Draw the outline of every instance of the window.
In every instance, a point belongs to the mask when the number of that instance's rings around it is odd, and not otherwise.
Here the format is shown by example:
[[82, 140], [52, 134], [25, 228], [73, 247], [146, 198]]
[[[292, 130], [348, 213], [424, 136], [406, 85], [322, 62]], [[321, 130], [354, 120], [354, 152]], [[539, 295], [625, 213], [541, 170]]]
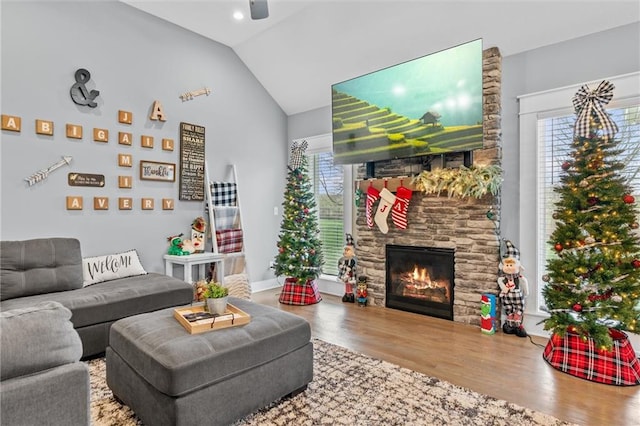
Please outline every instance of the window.
[[319, 218], [320, 237], [323, 245], [324, 264], [322, 268], [322, 275], [338, 276], [338, 260], [342, 256], [345, 243], [345, 233], [349, 233], [351, 228], [349, 219], [351, 215], [351, 166], [334, 165], [332, 151], [331, 134], [303, 139], [310, 143], [307, 152], [309, 174], [313, 184]]
[[[552, 189], [559, 184], [563, 162], [569, 160], [573, 138], [573, 128], [576, 118], [571, 101], [581, 84], [574, 86], [520, 97], [520, 239], [523, 264], [529, 266], [526, 273], [529, 283], [532, 303], [527, 303], [527, 312], [544, 316], [540, 308], [544, 306], [541, 277], [545, 272], [548, 257], [555, 255], [548, 242], [556, 223], [552, 216], [558, 196]], [[619, 159], [627, 165], [623, 172], [633, 189], [636, 198], [640, 200], [640, 99], [637, 84], [639, 73], [607, 79], [615, 85], [614, 98], [605, 108], [614, 119], [619, 129], [616, 135], [621, 151]], [[601, 80], [588, 83], [589, 88], [595, 89]]]

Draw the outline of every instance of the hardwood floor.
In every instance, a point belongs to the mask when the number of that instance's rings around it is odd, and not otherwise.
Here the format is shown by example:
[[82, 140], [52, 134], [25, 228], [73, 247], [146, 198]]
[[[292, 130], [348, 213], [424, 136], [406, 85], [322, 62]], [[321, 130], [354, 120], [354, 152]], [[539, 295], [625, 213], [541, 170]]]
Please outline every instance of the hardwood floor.
[[315, 305], [305, 306], [282, 305], [278, 302], [279, 288], [252, 294], [252, 301], [297, 314], [310, 322], [313, 337], [444, 380], [463, 387], [555, 416], [560, 419], [582, 425], [640, 426], [640, 386], [622, 387], [598, 384], [559, 372], [545, 362], [541, 355], [548, 339], [533, 336], [534, 345], [528, 338], [521, 338], [499, 332], [494, 335], [483, 335], [478, 327], [382, 307], [360, 307], [356, 304], [342, 303], [339, 297], [323, 294], [323, 301]]

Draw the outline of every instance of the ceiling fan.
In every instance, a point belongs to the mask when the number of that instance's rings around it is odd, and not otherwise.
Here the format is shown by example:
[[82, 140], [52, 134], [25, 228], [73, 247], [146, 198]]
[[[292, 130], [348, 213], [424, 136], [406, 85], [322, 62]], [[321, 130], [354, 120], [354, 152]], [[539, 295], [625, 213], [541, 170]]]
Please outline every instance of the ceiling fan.
[[249, 0], [250, 6], [251, 18], [255, 20], [267, 18], [269, 16], [267, 0]]

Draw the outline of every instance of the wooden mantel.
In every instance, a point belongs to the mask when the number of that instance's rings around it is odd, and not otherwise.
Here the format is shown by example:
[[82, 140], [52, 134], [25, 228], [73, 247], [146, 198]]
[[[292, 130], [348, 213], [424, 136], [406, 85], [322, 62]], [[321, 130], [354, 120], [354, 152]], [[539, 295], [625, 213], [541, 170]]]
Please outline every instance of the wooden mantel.
[[378, 190], [381, 190], [386, 187], [390, 191], [395, 193], [398, 187], [403, 186], [411, 190], [417, 190], [417, 187], [412, 182], [414, 177], [404, 176], [397, 177], [392, 177], [376, 178], [361, 180], [356, 180], [356, 189], [360, 189], [361, 191], [366, 192], [368, 187], [372, 186]]

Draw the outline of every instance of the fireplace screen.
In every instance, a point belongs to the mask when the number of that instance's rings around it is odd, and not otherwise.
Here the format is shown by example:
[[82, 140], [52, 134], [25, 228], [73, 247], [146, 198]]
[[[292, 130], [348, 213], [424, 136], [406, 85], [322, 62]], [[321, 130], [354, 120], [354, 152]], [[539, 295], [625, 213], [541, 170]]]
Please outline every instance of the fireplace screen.
[[392, 308], [453, 320], [454, 280], [454, 249], [408, 246], [386, 245], [386, 306]]

